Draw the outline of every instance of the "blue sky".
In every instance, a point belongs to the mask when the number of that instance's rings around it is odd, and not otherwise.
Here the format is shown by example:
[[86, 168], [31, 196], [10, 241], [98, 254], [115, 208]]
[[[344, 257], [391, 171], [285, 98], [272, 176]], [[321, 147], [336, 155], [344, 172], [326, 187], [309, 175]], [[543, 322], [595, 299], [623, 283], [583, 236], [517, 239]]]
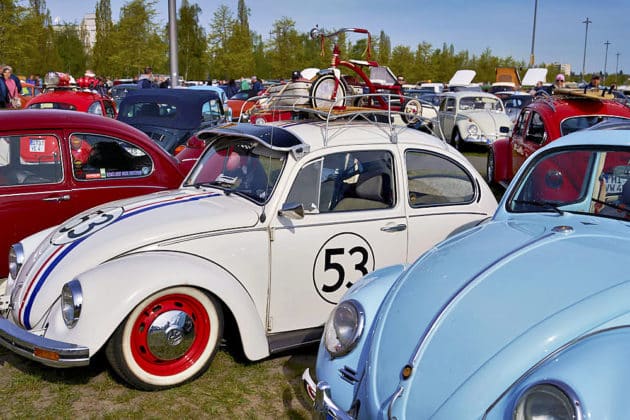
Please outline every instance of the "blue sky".
[[[284, 16], [294, 20], [299, 31], [307, 32], [316, 24], [325, 28], [362, 27], [377, 35], [382, 30], [391, 37], [392, 45], [407, 45], [414, 50], [419, 42], [429, 42], [435, 49], [445, 43], [454, 45], [456, 51], [466, 50], [477, 55], [488, 47], [495, 56], [511, 57], [528, 63], [531, 49], [535, 0], [424, 0], [420, 1], [398, 0], [245, 0], [250, 10], [250, 27], [266, 39], [274, 21]], [[609, 41], [606, 71], [613, 74], [618, 63], [618, 69], [630, 73], [630, 0], [608, 0], [604, 2], [589, 0], [538, 0], [538, 7], [534, 51], [536, 62], [558, 62], [571, 64], [573, 71], [580, 74], [582, 67], [586, 24], [582, 23], [587, 17], [593, 22], [589, 25], [586, 55], [586, 73], [604, 70], [606, 42]], [[94, 12], [96, 0], [47, 0], [46, 4], [53, 18], [59, 18], [61, 22], [79, 22], [84, 14]], [[224, 4], [236, 13], [237, 0], [188, 0], [203, 8], [200, 23], [207, 29], [217, 6]], [[156, 8], [163, 23], [168, 22], [168, 0], [156, 0]], [[128, 1], [111, 0], [113, 18], [117, 21], [120, 8]], [[176, 0], [177, 7], [181, 6], [181, 0]]]

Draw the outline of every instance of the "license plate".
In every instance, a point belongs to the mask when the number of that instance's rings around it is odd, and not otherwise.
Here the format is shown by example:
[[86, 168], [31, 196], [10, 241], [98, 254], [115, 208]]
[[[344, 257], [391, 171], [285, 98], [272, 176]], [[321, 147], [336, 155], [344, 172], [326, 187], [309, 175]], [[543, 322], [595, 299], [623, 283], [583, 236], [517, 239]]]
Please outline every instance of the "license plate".
[[45, 140], [43, 139], [30, 139], [29, 146], [29, 151], [32, 152], [38, 153], [43, 153], [45, 150]]

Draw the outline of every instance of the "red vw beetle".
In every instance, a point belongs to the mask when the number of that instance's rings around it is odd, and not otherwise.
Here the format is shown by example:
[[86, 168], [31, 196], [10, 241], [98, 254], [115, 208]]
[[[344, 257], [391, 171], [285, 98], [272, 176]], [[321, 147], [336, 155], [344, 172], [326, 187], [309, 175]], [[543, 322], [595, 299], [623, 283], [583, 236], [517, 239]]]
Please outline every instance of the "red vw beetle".
[[64, 73], [50, 72], [44, 77], [44, 91], [27, 102], [24, 108], [35, 109], [55, 109], [79, 111], [114, 118], [118, 115], [115, 101], [108, 96], [89, 89], [81, 89], [70, 84], [70, 76]]
[[510, 138], [500, 139], [493, 142], [489, 150], [487, 162], [487, 183], [496, 183], [507, 186], [525, 160], [538, 149], [562, 136], [584, 129], [606, 120], [630, 120], [630, 107], [611, 99], [602, 99], [597, 96], [584, 93], [579, 90], [573, 91], [565, 90], [562, 94], [537, 96], [533, 101], [522, 109], [516, 121]]
[[178, 187], [186, 173], [180, 162], [162, 149], [144, 133], [122, 122], [79, 112], [43, 110], [22, 110], [0, 113], [0, 221], [0, 256], [0, 278], [8, 274], [7, 257], [10, 245], [33, 233], [62, 222], [78, 212], [102, 203], [114, 200]]

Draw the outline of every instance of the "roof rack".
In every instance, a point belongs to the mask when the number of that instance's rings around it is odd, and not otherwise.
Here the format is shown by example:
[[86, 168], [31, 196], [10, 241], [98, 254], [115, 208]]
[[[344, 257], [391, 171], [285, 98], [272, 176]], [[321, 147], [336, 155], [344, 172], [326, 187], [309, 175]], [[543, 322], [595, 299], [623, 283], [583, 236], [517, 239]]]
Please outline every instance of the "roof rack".
[[[266, 122], [286, 120], [304, 120], [311, 119], [317, 121], [324, 122], [324, 146], [341, 131], [349, 127], [355, 121], [365, 121], [371, 123], [386, 135], [392, 143], [396, 143], [400, 132], [410, 129], [410, 125], [420, 122], [427, 123], [431, 119], [422, 115], [425, 108], [436, 110], [433, 105], [413, 97], [387, 93], [377, 93], [373, 94], [347, 95], [340, 99], [316, 98], [318, 102], [328, 103], [332, 106], [312, 107], [313, 98], [308, 95], [264, 95], [251, 98], [245, 102], [257, 102], [252, 108], [244, 111], [247, 105], [243, 104], [238, 122], [253, 121], [262, 121]], [[371, 97], [382, 97], [388, 105], [387, 109], [364, 106], [345, 105], [345, 103], [357, 104], [369, 103]], [[407, 112], [400, 110], [401, 101], [408, 105]], [[334, 105], [342, 101], [343, 105]], [[402, 125], [396, 117], [401, 119]]]

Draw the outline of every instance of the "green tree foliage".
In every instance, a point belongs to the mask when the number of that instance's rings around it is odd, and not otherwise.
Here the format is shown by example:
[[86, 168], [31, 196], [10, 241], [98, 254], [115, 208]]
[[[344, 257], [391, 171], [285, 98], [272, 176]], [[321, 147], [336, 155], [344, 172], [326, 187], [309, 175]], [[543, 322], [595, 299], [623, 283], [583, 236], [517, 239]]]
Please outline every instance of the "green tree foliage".
[[201, 10], [197, 4], [191, 5], [187, 0], [183, 0], [179, 12], [179, 16], [177, 28], [178, 52], [179, 70], [180, 74], [184, 79], [191, 80], [204, 80], [209, 76], [208, 54], [206, 46], [206, 35], [204, 30], [199, 23], [199, 17]]
[[90, 63], [96, 73], [103, 75], [111, 75], [112, 68], [111, 59], [114, 47], [111, 41], [114, 24], [113, 26], [110, 0], [97, 0], [95, 13], [96, 37], [92, 51]]
[[79, 32], [75, 25], [65, 24], [62, 28], [54, 32], [53, 39], [62, 64], [58, 69], [73, 75], [83, 75], [88, 66], [87, 63], [87, 55], [83, 41], [79, 38]]
[[[64, 70], [79, 75], [89, 66], [99, 74], [114, 77], [128, 77], [136, 75], [147, 65], [152, 66], [155, 73], [168, 73], [168, 32], [156, 23], [156, 0], [128, 0], [121, 9], [119, 22], [113, 22], [110, 0], [96, 0], [96, 42], [91, 50], [83, 50], [76, 45], [77, 38], [70, 32], [77, 31], [79, 39], [83, 39], [78, 25], [60, 25], [53, 28], [45, 0], [0, 0], [0, 63], [10, 63], [20, 74], [43, 73], [49, 70]], [[178, 15], [178, 54], [180, 71], [183, 77], [190, 79], [202, 79], [209, 77], [220, 79], [247, 77], [255, 74], [263, 78], [288, 78], [292, 71], [309, 67], [326, 68], [330, 66], [333, 42], [328, 39], [322, 44], [297, 30], [292, 19], [285, 17], [273, 22], [268, 33], [260, 34], [251, 31], [249, 24], [252, 13], [245, 0], [238, 0], [235, 12], [223, 3], [215, 9], [209, 26], [205, 28], [199, 23], [200, 7], [191, 0], [183, 0]], [[467, 51], [456, 51], [454, 45], [445, 43], [438, 49], [426, 42], [420, 42], [415, 47], [402, 45], [392, 47], [390, 38], [383, 29], [373, 38], [371, 59], [390, 67], [395, 74], [404, 75], [409, 83], [427, 80], [448, 82], [457, 69], [471, 69], [477, 72], [476, 82], [494, 82], [495, 67], [510, 67], [525, 68], [525, 63], [511, 58], [496, 57], [488, 47], [478, 55], [472, 55]], [[367, 38], [363, 35], [342, 33], [337, 38], [343, 59], [366, 59]], [[541, 63], [549, 69], [550, 78], [557, 73], [557, 66]], [[627, 78], [622, 74], [614, 78], [619, 83]], [[325, 33], [333, 33], [334, 29], [321, 29]]]

